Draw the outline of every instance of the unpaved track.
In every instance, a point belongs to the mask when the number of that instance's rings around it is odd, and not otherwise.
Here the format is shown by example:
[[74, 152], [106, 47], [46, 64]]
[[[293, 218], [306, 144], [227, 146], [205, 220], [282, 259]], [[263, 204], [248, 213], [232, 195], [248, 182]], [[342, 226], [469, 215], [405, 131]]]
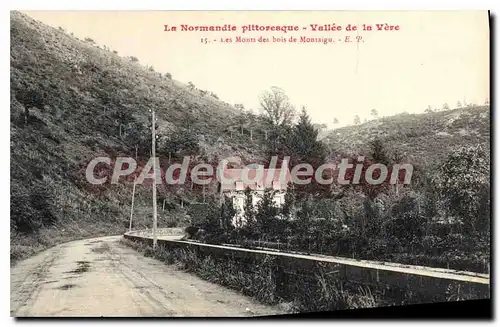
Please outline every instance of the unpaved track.
[[218, 285], [210, 283], [190, 274], [176, 270], [174, 266], [168, 265], [154, 259], [145, 257], [120, 242], [121, 236], [113, 236], [72, 242], [57, 246], [24, 261], [11, 268], [11, 316], [17, 317], [90, 316], [162, 317], [175, 316], [200, 317], [207, 316], [256, 316], [280, 314], [285, 313], [276, 307], [265, 306], [247, 297]]

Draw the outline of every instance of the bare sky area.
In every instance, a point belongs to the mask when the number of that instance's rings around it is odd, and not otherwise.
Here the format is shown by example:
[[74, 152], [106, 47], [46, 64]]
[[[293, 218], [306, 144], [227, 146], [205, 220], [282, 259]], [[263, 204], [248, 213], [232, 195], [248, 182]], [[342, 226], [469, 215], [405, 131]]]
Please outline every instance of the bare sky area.
[[[24, 12], [33, 18], [55, 27], [60, 26], [80, 38], [90, 37], [100, 45], [106, 45], [121, 55], [138, 57], [141, 63], [151, 65], [159, 72], [171, 72], [173, 78], [185, 83], [192, 81], [198, 88], [215, 92], [221, 99], [233, 104], [242, 103], [247, 108], [258, 109], [258, 94], [274, 85], [283, 88], [297, 107], [306, 106], [314, 122], [332, 125], [334, 117], [340, 120], [339, 126], [352, 124], [354, 115], [358, 114], [362, 118], [369, 118], [370, 109], [376, 109], [380, 116], [389, 116], [400, 112], [421, 113], [430, 105], [434, 108], [440, 108], [447, 102], [453, 109], [459, 100], [482, 105], [489, 96], [489, 36], [488, 13], [484, 11], [359, 11], [233, 12], [215, 11], [211, 12], [123, 11], [78, 12], [58, 11]], [[399, 31], [314, 32], [309, 29], [288, 33], [276, 32], [255, 32], [241, 33], [240, 26], [249, 24], [270, 25], [290, 25], [333, 24], [340, 26], [384, 23], [401, 26]], [[236, 36], [258, 37], [262, 35], [269, 37], [329, 37], [362, 36], [364, 42], [330, 44], [254, 43], [234, 43]], [[183, 24], [197, 25], [232, 24], [238, 27], [238, 32], [164, 32], [164, 24], [172, 26]], [[209, 39], [234, 38], [232, 43], [216, 42], [204, 45], [200, 40], [205, 36]]]

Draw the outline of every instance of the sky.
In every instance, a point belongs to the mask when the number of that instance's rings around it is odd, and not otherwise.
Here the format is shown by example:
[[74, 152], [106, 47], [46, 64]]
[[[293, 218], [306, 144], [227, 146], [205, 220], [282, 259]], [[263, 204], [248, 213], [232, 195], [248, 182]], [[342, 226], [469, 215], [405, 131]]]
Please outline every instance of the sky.
[[[314, 122], [327, 124], [330, 128], [352, 124], [355, 115], [369, 119], [371, 109], [376, 109], [380, 116], [388, 116], [403, 112], [422, 113], [427, 107], [440, 108], [447, 102], [452, 109], [459, 102], [482, 104], [489, 98], [489, 24], [487, 11], [297, 11], [293, 12], [267, 11], [207, 11], [24, 11], [31, 17], [54, 27], [60, 27], [80, 38], [91, 37], [98, 44], [107, 46], [124, 56], [136, 56], [144, 65], [152, 65], [157, 72], [171, 73], [174, 79], [185, 83], [192, 81], [198, 88], [214, 92], [223, 100], [232, 104], [240, 103], [258, 113], [260, 94], [274, 86], [282, 88], [297, 108], [305, 106]], [[362, 42], [338, 42], [333, 44], [313, 43], [236, 43], [236, 36], [251, 37], [331, 37], [338, 39], [362, 37]], [[164, 25], [177, 26], [179, 30], [181, 24], [194, 25], [218, 25], [229, 24], [237, 26], [236, 32], [208, 32], [164, 31]], [[242, 33], [241, 26], [249, 24], [268, 25], [295, 25], [308, 28], [297, 32], [263, 31]], [[341, 31], [312, 31], [309, 24], [333, 24], [343, 27]], [[397, 31], [377, 31], [374, 24], [386, 24], [400, 27]], [[374, 26], [375, 31], [362, 31], [362, 24]], [[345, 31], [347, 24], [359, 26], [357, 31]], [[232, 38], [233, 43], [221, 43], [220, 38]], [[205, 44], [201, 40], [205, 38], [218, 41]], [[334, 118], [339, 119], [339, 124], [333, 125]]]

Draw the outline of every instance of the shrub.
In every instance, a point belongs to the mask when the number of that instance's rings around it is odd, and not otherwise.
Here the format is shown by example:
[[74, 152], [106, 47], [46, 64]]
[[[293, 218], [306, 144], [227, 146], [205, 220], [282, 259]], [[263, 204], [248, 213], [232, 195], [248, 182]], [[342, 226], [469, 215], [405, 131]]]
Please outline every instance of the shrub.
[[475, 232], [479, 231], [484, 232], [489, 230], [490, 210], [489, 212], [490, 194], [490, 173], [489, 169], [490, 163], [489, 153], [481, 144], [476, 146], [462, 147], [450, 153], [438, 169], [438, 174], [434, 177], [434, 182], [449, 214], [461, 220], [468, 231]]
[[22, 104], [23, 104], [26, 109], [28, 109], [32, 107], [36, 107], [40, 109], [43, 108], [44, 104], [44, 98], [43, 91], [39, 90], [35, 87], [30, 88], [26, 89], [21, 89], [16, 92], [16, 99]]
[[54, 201], [49, 189], [44, 185], [38, 183], [29, 187], [13, 184], [11, 190], [11, 216], [10, 225], [12, 230], [24, 233], [34, 232], [43, 227], [52, 225], [58, 220], [51, 209]]

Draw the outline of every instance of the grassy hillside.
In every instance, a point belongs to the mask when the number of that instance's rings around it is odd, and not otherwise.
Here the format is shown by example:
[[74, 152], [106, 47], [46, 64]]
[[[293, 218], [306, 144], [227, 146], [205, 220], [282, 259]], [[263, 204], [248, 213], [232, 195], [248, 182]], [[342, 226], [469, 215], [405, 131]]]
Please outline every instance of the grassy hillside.
[[[97, 191], [88, 187], [83, 174], [87, 161], [97, 156], [135, 155], [135, 146], [139, 146], [139, 156], [150, 157], [150, 108], [156, 108], [159, 139], [158, 155], [165, 157], [164, 140], [182, 130], [192, 132], [204, 158], [229, 155], [239, 155], [245, 158], [253, 158], [259, 147], [259, 138], [254, 136], [251, 142], [246, 132], [249, 124], [241, 127], [238, 111], [212, 94], [189, 87], [172, 79], [169, 75], [155, 72], [153, 68], [143, 66], [134, 58], [123, 58], [110, 49], [95, 45], [91, 39], [79, 40], [60, 29], [49, 27], [18, 12], [11, 12], [11, 258], [15, 260], [42, 248], [63, 240], [102, 234], [122, 233], [128, 225], [129, 209], [132, 186], [111, 186]], [[150, 226], [151, 190], [145, 186], [139, 186], [136, 205], [138, 210], [136, 226]], [[169, 212], [160, 211], [160, 226], [167, 223]], [[177, 209], [178, 204], [174, 203], [166, 207]]]
[[397, 150], [414, 163], [422, 165], [431, 164], [442, 159], [457, 146], [483, 144], [489, 147], [490, 139], [490, 106], [476, 106], [475, 107], [463, 108], [423, 114], [401, 114], [370, 121], [360, 125], [343, 127], [330, 132], [324, 141], [335, 151], [359, 151], [364, 153], [368, 151], [368, 142], [377, 137], [384, 141], [385, 146], [392, 151]]

